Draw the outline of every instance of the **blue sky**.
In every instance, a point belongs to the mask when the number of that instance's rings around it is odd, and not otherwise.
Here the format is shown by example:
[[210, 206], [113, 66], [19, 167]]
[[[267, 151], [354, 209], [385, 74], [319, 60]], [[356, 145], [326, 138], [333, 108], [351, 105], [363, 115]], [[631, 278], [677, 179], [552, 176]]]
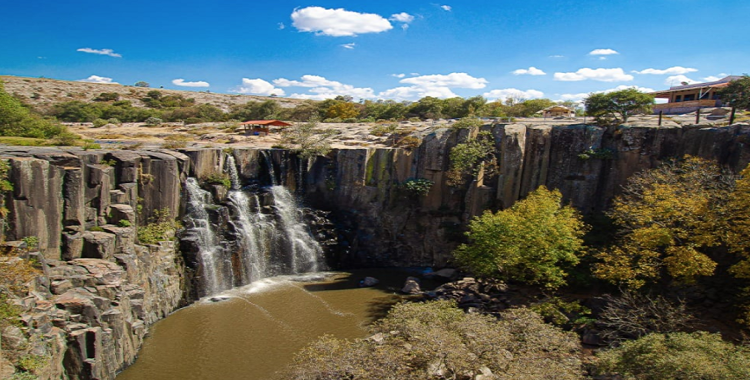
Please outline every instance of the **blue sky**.
[[442, 97], [482, 95], [490, 99], [513, 97], [577, 100], [591, 92], [630, 86], [658, 90], [687, 81], [699, 81], [750, 72], [750, 0], [699, 0], [457, 1], [436, 2], [403, 0], [354, 1], [241, 1], [237, 0], [199, 1], [88, 1], [5, 1], [0, 29], [0, 74], [128, 84], [146, 80], [153, 87], [227, 93], [239, 93], [319, 99], [349, 94], [356, 99], [416, 100], [426, 95]]

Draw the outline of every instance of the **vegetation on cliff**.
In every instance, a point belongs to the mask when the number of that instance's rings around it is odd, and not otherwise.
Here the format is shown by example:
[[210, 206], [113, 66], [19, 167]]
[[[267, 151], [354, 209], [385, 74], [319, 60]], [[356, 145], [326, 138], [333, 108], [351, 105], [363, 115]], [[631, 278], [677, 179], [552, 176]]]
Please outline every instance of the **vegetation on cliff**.
[[594, 93], [589, 95], [584, 101], [585, 108], [588, 115], [595, 117], [598, 124], [603, 125], [613, 125], [626, 123], [631, 115], [639, 113], [645, 113], [647, 114], [651, 112], [651, 106], [654, 102], [653, 96], [644, 93], [634, 88], [604, 93]]
[[53, 121], [46, 119], [27, 108], [17, 99], [6, 92], [2, 82], [0, 82], [0, 136], [7, 136], [26, 137], [46, 139], [56, 138], [60, 137], [65, 138], [71, 138], [70, 134], [65, 127]]

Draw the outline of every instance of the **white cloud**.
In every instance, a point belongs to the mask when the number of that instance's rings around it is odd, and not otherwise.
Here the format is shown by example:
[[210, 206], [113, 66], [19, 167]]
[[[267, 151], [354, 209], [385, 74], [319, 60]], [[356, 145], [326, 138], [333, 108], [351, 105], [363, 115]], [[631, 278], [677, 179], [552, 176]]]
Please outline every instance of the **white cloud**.
[[529, 99], [542, 98], [544, 97], [544, 93], [540, 91], [532, 89], [526, 91], [513, 88], [508, 88], [506, 89], [496, 89], [483, 94], [483, 96], [489, 100], [498, 100], [503, 101], [509, 98], [520, 99]]
[[391, 23], [380, 15], [348, 11], [342, 8], [334, 9], [330, 9], [314, 6], [299, 9], [295, 9], [291, 15], [294, 27], [303, 32], [313, 32], [318, 35], [322, 35], [338, 37], [347, 36], [355, 36], [359, 34], [370, 33], [378, 33], [392, 29]]
[[656, 69], [650, 68], [639, 71], [632, 71], [638, 74], [645, 74], [662, 75], [669, 74], [674, 75], [678, 75], [685, 74], [698, 71], [697, 69], [693, 68], [687, 68], [680, 66], [675, 66], [665, 69]]
[[648, 93], [649, 92], [654, 92], [655, 90], [651, 88], [642, 87], [638, 86], [630, 85], [632, 86], [624, 85], [620, 85], [614, 88], [602, 91], [597, 91], [597, 93], [606, 93], [623, 90], [628, 89], [632, 89], [630, 88], [636, 89], [639, 91]]
[[389, 99], [398, 101], [409, 100], [417, 100], [427, 96], [442, 98], [450, 98], [459, 96], [452, 92], [450, 88], [443, 86], [426, 87], [420, 86], [403, 86], [387, 90], [379, 93], [378, 97], [382, 99]]
[[550, 55], [549, 58], [558, 59], [566, 57], [563, 55]]
[[590, 55], [615, 55], [620, 53], [612, 49], [595, 49], [588, 53]]
[[605, 69], [603, 68], [594, 69], [588, 68], [583, 68], [575, 72], [568, 72], [566, 73], [558, 72], [554, 74], [554, 79], [560, 81], [574, 81], [593, 80], [605, 82], [630, 81], [635, 78], [631, 75], [627, 74], [620, 68]]
[[278, 30], [284, 30], [286, 27], [284, 23], [282, 22], [280, 22], [277, 24]]
[[547, 74], [543, 71], [532, 66], [527, 69], [518, 69], [512, 72], [515, 75], [529, 75], [536, 76], [545, 75]]
[[277, 88], [272, 84], [260, 78], [256, 79], [242, 78], [242, 85], [241, 85], [230, 92], [234, 92], [244, 94], [263, 95], [267, 96], [274, 95], [281, 96], [285, 95], [284, 90]]
[[451, 73], [446, 75], [441, 74], [420, 76], [403, 79], [399, 82], [403, 83], [415, 85], [419, 87], [450, 87], [476, 89], [484, 88], [488, 82], [485, 78], [476, 78], [466, 73]]
[[307, 93], [293, 93], [290, 97], [295, 98], [320, 100], [332, 98], [341, 95], [348, 95], [358, 99], [369, 99], [375, 97], [374, 91], [370, 88], [360, 88], [356, 87], [336, 81], [329, 80], [321, 76], [313, 75], [304, 75], [299, 80], [292, 80], [281, 78], [273, 80], [274, 85], [281, 87], [301, 87], [310, 88]]
[[449, 12], [452, 11], [452, 7], [448, 5], [441, 5], [441, 8], [444, 10]]
[[113, 82], [112, 78], [105, 77], [94, 75], [92, 75], [88, 77], [89, 78], [78, 80], [78, 82], [98, 83], [103, 84], [118, 84], [118, 82]]
[[576, 93], [574, 94], [561, 94], [559, 97], [558, 101], [570, 101], [581, 102], [590, 95], [588, 94], [590, 93]]
[[116, 53], [111, 49], [100, 49], [84, 48], [80, 48], [76, 51], [81, 52], [93, 54], [105, 55], [113, 57], [122, 57], [121, 54]]
[[400, 74], [391, 74], [391, 76], [398, 78], [403, 78], [407, 75], [403, 73], [398, 73]]
[[684, 75], [675, 75], [667, 77], [664, 83], [667, 85], [674, 86], [678, 86], [682, 85], [683, 82], [687, 82], [687, 84], [689, 84], [700, 83], [696, 80], [694, 80]]
[[413, 21], [415, 17], [405, 12], [401, 12], [401, 13], [391, 15], [390, 19], [388, 20], [395, 21], [405, 23], [409, 23]]
[[346, 49], [354, 49], [356, 45], [356, 43], [349, 43], [340, 45], [342, 47]]
[[172, 83], [177, 86], [188, 87], [209, 87], [210, 85], [208, 82], [202, 81], [187, 82], [183, 79], [175, 79], [171, 81], [173, 82]]

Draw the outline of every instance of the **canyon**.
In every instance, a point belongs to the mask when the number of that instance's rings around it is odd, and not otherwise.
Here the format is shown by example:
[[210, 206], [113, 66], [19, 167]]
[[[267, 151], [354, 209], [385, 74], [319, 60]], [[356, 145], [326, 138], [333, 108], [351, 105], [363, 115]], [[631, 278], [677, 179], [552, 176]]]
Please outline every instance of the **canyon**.
[[[450, 150], [476, 131], [435, 128], [418, 132], [419, 145], [409, 149], [355, 147], [335, 149], [326, 155], [303, 161], [292, 150], [245, 147], [123, 150], [83, 150], [79, 148], [25, 147], [0, 146], [0, 157], [10, 163], [8, 177], [14, 189], [6, 194], [5, 241], [14, 242], [35, 236], [44, 275], [33, 282], [28, 296], [18, 300], [25, 328], [11, 327], [2, 331], [4, 348], [26, 344], [50, 359], [38, 377], [45, 379], [111, 379], [134, 361], [150, 325], [177, 309], [206, 296], [268, 276], [332, 268], [429, 266], [435, 268], [452, 266], [451, 251], [461, 241], [467, 222], [481, 212], [506, 208], [540, 186], [559, 189], [566, 201], [588, 216], [603, 212], [632, 174], [671, 159], [692, 155], [712, 159], [736, 174], [750, 163], [750, 124], [726, 126], [694, 125], [662, 127], [621, 126], [608, 129], [585, 124], [569, 125], [495, 124], [479, 128], [493, 135], [499, 170], [495, 176], [480, 176], [461, 187], [447, 185]], [[175, 239], [152, 244], [139, 243], [137, 231], [157, 218], [182, 221]], [[426, 179], [433, 183], [426, 195], [410, 194], [399, 185], [410, 179]], [[209, 180], [223, 175], [230, 179], [230, 184]]]

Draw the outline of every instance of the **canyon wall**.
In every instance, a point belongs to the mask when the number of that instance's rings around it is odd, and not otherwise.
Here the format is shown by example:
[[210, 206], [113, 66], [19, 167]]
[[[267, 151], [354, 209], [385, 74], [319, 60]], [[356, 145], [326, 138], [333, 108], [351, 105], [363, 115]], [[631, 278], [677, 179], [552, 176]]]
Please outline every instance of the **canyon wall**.
[[[303, 162], [288, 150], [196, 148], [177, 151], [82, 150], [75, 148], [0, 147], [0, 158], [7, 159], [13, 190], [5, 194], [7, 242], [35, 236], [44, 273], [29, 296], [16, 301], [24, 311], [24, 327], [3, 331], [3, 345], [42, 342], [37, 350], [52, 358], [43, 378], [107, 379], [132, 362], [149, 325], [195, 296], [191, 277], [200, 273], [199, 262], [187, 252], [178, 253], [173, 242], [150, 245], [138, 244], [137, 229], [162, 214], [171, 219], [185, 216], [186, 198], [184, 186], [187, 177], [203, 179], [226, 171], [227, 156], [232, 154], [242, 186], [259, 189], [276, 183], [287, 186], [310, 207], [330, 211], [329, 217], [336, 223], [337, 245], [328, 251], [328, 262], [334, 267], [377, 265], [450, 265], [451, 251], [461, 239], [467, 221], [485, 210], [507, 208], [540, 185], [560, 189], [565, 199], [587, 215], [603, 211], [632, 173], [656, 166], [662, 161], [688, 154], [713, 159], [737, 173], [750, 162], [750, 126], [741, 124], [728, 127], [690, 126], [675, 128], [619, 127], [611, 131], [589, 125], [543, 126], [513, 124], [482, 127], [494, 136], [500, 172], [493, 177], [483, 176], [458, 188], [446, 183], [450, 149], [465, 140], [470, 131], [442, 129], [420, 136], [421, 144], [414, 149], [366, 148], [336, 149], [326, 156]], [[407, 193], [398, 185], [411, 178], [425, 178], [435, 183], [424, 197]], [[219, 203], [226, 200], [228, 189], [222, 184], [203, 181], [203, 185]], [[607, 154], [581, 155], [590, 150]]]

